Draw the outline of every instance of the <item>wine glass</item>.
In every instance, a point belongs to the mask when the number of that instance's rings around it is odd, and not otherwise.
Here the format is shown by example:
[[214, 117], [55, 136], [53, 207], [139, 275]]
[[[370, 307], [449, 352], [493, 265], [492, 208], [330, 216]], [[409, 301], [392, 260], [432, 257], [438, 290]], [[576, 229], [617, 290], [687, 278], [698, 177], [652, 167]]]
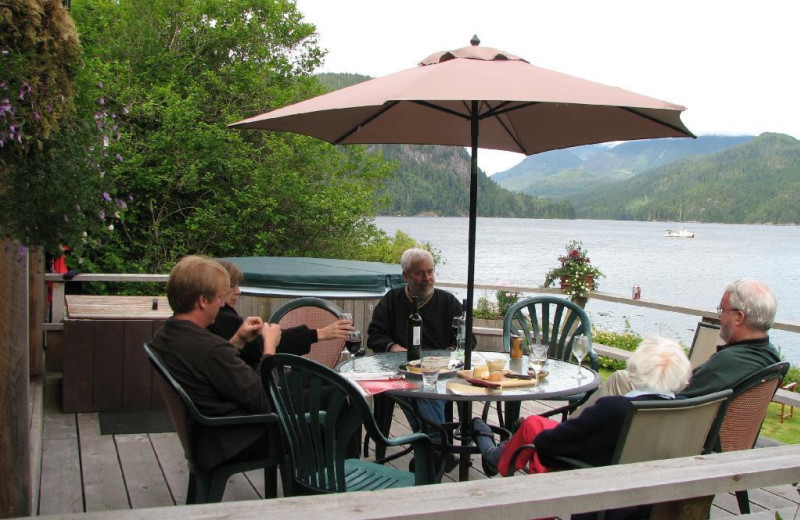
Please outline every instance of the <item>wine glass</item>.
[[[351, 354], [352, 364], [352, 371], [355, 372], [355, 360], [356, 354], [361, 350], [362, 338], [361, 331], [356, 329], [352, 332], [345, 342], [345, 350]], [[353, 322], [353, 317], [352, 313], [340, 313], [339, 319], [346, 320]]]
[[588, 339], [585, 335], [581, 334], [575, 338], [572, 349], [572, 353], [577, 361], [577, 375], [576, 377], [579, 381], [585, 378], [581, 370], [581, 365], [583, 360], [587, 355], [589, 350]]
[[539, 375], [543, 368], [547, 360], [547, 346], [540, 344], [535, 344], [530, 352], [530, 365], [535, 374], [536, 382], [533, 391], [536, 392], [540, 392], [541, 388], [539, 382]]
[[361, 350], [362, 340], [362, 335], [360, 330], [354, 330], [349, 337], [345, 342], [345, 347], [348, 352], [350, 352], [352, 361], [352, 371], [355, 372], [355, 361], [357, 353]]

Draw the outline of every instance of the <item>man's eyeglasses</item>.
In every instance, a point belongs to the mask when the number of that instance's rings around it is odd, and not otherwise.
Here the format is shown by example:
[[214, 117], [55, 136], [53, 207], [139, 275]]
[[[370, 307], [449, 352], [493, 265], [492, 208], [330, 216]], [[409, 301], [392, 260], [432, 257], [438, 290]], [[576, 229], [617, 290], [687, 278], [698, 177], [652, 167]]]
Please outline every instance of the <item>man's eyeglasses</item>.
[[724, 312], [728, 312], [732, 311], [736, 312], [737, 311], [741, 311], [741, 309], [737, 308], [732, 308], [724, 309], [723, 307], [719, 306], [716, 308], [718, 315], [722, 315]]

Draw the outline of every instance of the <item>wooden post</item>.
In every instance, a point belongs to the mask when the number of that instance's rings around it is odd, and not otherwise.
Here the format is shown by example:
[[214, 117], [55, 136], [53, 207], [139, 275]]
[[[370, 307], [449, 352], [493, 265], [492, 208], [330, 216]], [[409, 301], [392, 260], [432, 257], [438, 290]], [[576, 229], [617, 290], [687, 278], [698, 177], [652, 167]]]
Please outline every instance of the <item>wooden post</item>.
[[29, 418], [28, 387], [29, 383], [28, 300], [28, 253], [22, 246], [4, 239], [0, 253], [0, 476], [0, 517], [4, 518], [31, 515], [31, 476], [29, 438]]
[[44, 347], [43, 324], [46, 319], [48, 311], [47, 304], [47, 299], [44, 281], [44, 253], [41, 247], [30, 250], [28, 267], [29, 273], [29, 289], [30, 293], [29, 304], [29, 335], [30, 343], [29, 354], [31, 375], [44, 375]]

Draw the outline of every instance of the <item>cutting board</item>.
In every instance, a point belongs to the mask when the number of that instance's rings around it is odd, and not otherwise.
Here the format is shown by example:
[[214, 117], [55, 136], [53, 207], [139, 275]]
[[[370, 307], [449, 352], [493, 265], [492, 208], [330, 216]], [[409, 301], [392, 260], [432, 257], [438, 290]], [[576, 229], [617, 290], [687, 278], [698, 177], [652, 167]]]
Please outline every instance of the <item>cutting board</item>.
[[[491, 382], [500, 384], [502, 388], [526, 387], [535, 385], [535, 380], [533, 379], [528, 380], [524, 379], [517, 379], [504, 377], [499, 381], [489, 381]], [[457, 372], [459, 377], [466, 379], [472, 377], [473, 370], [461, 370]], [[547, 376], [546, 372], [542, 372], [540, 375], [540, 380]], [[511, 372], [508, 370], [503, 370], [503, 374]]]

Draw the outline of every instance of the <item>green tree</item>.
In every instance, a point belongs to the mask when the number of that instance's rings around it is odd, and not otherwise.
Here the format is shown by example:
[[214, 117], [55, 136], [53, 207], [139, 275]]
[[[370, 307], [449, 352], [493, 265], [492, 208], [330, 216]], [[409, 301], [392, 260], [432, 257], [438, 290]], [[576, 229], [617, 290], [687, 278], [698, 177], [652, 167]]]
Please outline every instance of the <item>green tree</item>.
[[110, 180], [103, 174], [113, 168], [113, 156], [109, 155], [106, 144], [110, 139], [111, 115], [96, 98], [86, 104], [87, 110], [81, 113], [75, 109], [76, 73], [80, 67], [78, 36], [71, 18], [60, 2], [40, 0], [9, 0], [0, 4], [0, 105], [0, 233], [28, 245], [44, 246], [48, 252], [59, 251], [61, 243], [80, 248], [83, 232], [95, 234], [108, 233], [112, 224], [102, 217], [121, 211]]
[[301, 135], [227, 129], [229, 123], [321, 93], [323, 89], [311, 73], [319, 65], [324, 53], [318, 46], [313, 25], [304, 22], [294, 3], [287, 0], [89, 0], [73, 3], [73, 13], [84, 45], [86, 66], [81, 79], [88, 91], [102, 82], [107, 98], [130, 107], [126, 126], [112, 150], [123, 160], [112, 172], [118, 192], [130, 194], [127, 212], [118, 217], [114, 233], [91, 240], [87, 264], [95, 270], [164, 271], [174, 260], [187, 253], [218, 255], [294, 255], [351, 258], [381, 235], [370, 220], [376, 211], [375, 194], [390, 170], [381, 158], [367, 157], [362, 146], [340, 149]]

